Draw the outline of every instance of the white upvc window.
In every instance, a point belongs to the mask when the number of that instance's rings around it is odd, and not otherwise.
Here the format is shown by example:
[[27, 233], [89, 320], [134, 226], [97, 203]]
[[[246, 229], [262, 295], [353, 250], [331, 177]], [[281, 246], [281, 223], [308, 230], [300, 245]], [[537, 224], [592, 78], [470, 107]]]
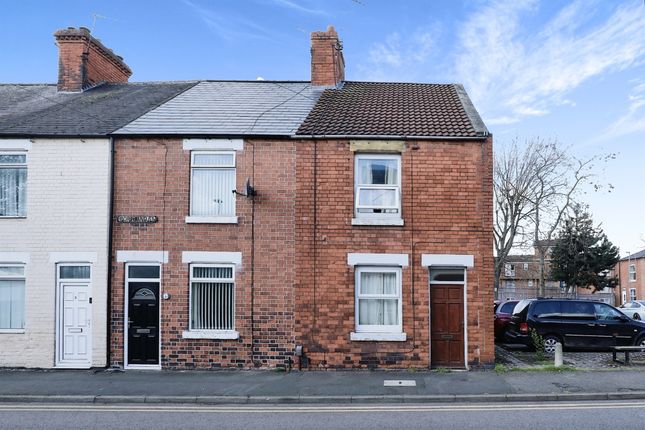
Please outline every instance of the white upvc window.
[[505, 266], [505, 276], [508, 277], [514, 277], [515, 275], [515, 265], [510, 263], [506, 263]]
[[27, 172], [27, 155], [25, 151], [13, 152], [0, 152], [0, 217], [26, 217]]
[[356, 297], [355, 304], [356, 333], [402, 333], [402, 283], [400, 267], [356, 267], [355, 292]]
[[529, 265], [529, 264], [525, 262], [524, 264], [523, 262], [523, 269], [524, 271], [528, 271]]
[[628, 274], [629, 282], [635, 282], [636, 280], [636, 269], [635, 264], [631, 264], [628, 268]]
[[355, 217], [367, 219], [401, 218], [401, 156], [397, 154], [357, 154], [355, 158]]
[[22, 331], [24, 329], [25, 295], [25, 265], [5, 264], [0, 263], [0, 332]]
[[235, 329], [235, 266], [231, 264], [190, 264], [190, 318], [189, 331], [196, 331], [205, 334], [217, 332], [226, 332], [233, 333]]
[[191, 155], [190, 208], [190, 217], [202, 219], [214, 218], [227, 219], [235, 217], [236, 211], [236, 196], [233, 192], [236, 188], [236, 160], [235, 151], [192, 151]]
[[630, 288], [630, 301], [632, 302], [637, 300], [636, 289], [634, 288]]

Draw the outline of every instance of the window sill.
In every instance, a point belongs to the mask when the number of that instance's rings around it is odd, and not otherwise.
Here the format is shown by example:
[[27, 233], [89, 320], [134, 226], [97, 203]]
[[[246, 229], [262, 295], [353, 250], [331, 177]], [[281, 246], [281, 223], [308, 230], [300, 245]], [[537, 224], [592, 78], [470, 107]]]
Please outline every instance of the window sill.
[[350, 335], [350, 340], [353, 341], [406, 341], [407, 337], [406, 333], [360, 333], [352, 332]]
[[25, 333], [25, 329], [0, 329], [0, 334], [23, 334]]
[[0, 219], [25, 219], [28, 217], [26, 216], [0, 216]]
[[352, 218], [351, 224], [355, 226], [403, 226], [405, 221], [401, 218]]
[[194, 330], [190, 331], [184, 331], [182, 334], [182, 338], [187, 339], [231, 339], [231, 340], [239, 338], [239, 332], [232, 330]]
[[238, 219], [236, 216], [228, 217], [224, 217], [216, 216], [218, 217], [202, 216], [188, 216], [184, 219], [186, 223], [207, 224], [238, 224]]

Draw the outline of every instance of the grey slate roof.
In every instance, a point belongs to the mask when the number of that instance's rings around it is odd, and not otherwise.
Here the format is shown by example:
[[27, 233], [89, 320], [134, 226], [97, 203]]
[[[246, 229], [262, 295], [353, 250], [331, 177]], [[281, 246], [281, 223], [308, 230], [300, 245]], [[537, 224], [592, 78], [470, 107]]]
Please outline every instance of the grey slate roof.
[[394, 83], [384, 82], [356, 82], [346, 81], [341, 88], [326, 89], [317, 104], [300, 127], [297, 134], [303, 137], [353, 137], [437, 138], [485, 138], [489, 133], [461, 84]]
[[32, 84], [0, 84], [0, 135], [7, 136], [105, 136], [194, 85], [197, 82], [147, 82], [138, 83], [103, 84], [79, 93], [58, 92], [55, 84], [36, 85]]
[[621, 261], [632, 260], [643, 258], [645, 258], [645, 249], [630, 255], [621, 259]]
[[251, 81], [202, 81], [180, 95], [121, 128], [114, 134], [193, 135], [277, 135], [288, 136], [293, 135], [315, 104], [320, 94], [321, 90], [311, 86], [309, 82]]

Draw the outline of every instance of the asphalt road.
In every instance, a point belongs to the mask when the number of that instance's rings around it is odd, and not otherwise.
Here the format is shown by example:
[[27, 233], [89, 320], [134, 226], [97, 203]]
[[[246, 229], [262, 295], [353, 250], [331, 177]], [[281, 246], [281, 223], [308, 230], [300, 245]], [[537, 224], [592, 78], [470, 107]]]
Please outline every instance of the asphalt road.
[[82, 405], [0, 404], [0, 429], [169, 429], [280, 429], [390, 429], [394, 428], [413, 429], [439, 428], [444, 429], [548, 429], [643, 429], [645, 421], [645, 401], [626, 401], [622, 402], [577, 402], [498, 404], [463, 404], [406, 406], [386, 405], [322, 405], [300, 406], [219, 406], [215, 407], [188, 405]]

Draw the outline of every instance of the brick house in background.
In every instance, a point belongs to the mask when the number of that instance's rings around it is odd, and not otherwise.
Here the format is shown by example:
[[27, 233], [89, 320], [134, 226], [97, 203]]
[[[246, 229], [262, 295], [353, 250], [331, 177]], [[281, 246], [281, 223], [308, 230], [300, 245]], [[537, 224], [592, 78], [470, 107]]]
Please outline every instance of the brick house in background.
[[[540, 260], [537, 250], [533, 254], [517, 255], [508, 255], [505, 260], [499, 283], [498, 298], [502, 301], [527, 299], [539, 297]], [[611, 305], [615, 303], [612, 289], [607, 289], [594, 293], [592, 289], [578, 288], [572, 292], [568, 292], [565, 285], [561, 282], [551, 278], [550, 251], [549, 247], [544, 269], [546, 276], [544, 297], [572, 297], [603, 301]], [[556, 245], [554, 241], [551, 246]]]
[[114, 203], [111, 302], [111, 364], [132, 368], [191, 368], [300, 366], [306, 368], [439, 366], [461, 368], [494, 362], [492, 304], [492, 139], [461, 85], [345, 82], [342, 47], [334, 28], [312, 34], [311, 82], [255, 81], [203, 81], [115, 132]]
[[71, 29], [59, 30], [54, 34], [59, 50], [58, 82], [51, 84], [0, 84], [0, 367], [83, 368], [107, 366], [108, 331], [108, 264], [112, 147], [108, 134], [191, 86], [186, 83], [127, 83], [131, 71], [119, 57], [90, 35], [88, 29]]
[[645, 300], [645, 249], [621, 259], [614, 268], [614, 273], [619, 279], [619, 286], [615, 288], [615, 303], [619, 304], [623, 304], [627, 302], [638, 300]]

